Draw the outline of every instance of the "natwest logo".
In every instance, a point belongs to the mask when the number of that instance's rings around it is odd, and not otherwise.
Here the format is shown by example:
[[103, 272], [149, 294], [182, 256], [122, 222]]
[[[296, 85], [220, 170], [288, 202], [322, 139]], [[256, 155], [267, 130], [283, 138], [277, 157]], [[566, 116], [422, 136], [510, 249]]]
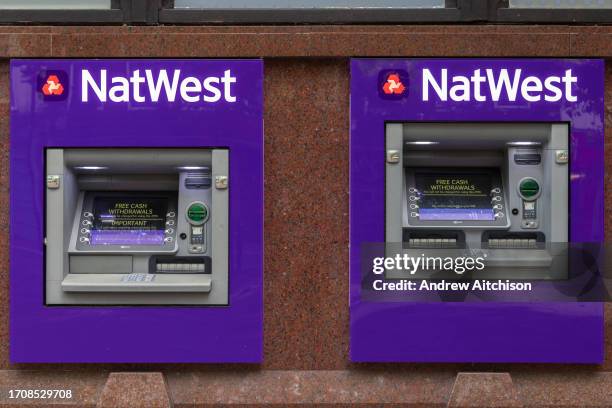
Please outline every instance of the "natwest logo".
[[399, 95], [403, 94], [406, 89], [405, 85], [401, 81], [399, 74], [395, 73], [390, 73], [387, 77], [386, 81], [383, 85], [383, 92], [388, 95], [395, 94]]
[[408, 96], [408, 72], [402, 69], [386, 69], [379, 72], [378, 79], [378, 94], [382, 99], [393, 100], [397, 100], [405, 98]]
[[210, 76], [202, 79], [191, 76], [184, 76], [179, 68], [169, 71], [165, 69], [154, 71], [149, 69], [143, 70], [134, 70], [129, 77], [119, 76], [108, 77], [107, 70], [103, 69], [95, 74], [84, 68], [81, 72], [82, 79], [81, 90], [81, 99], [83, 103], [95, 98], [101, 102], [132, 102], [141, 103], [149, 101], [157, 103], [160, 99], [173, 102], [180, 98], [183, 102], [192, 103], [202, 102], [213, 103], [222, 100], [233, 104], [237, 99], [232, 86], [237, 82], [237, 78], [232, 75], [231, 70], [225, 70], [222, 76]]
[[513, 102], [520, 98], [528, 102], [557, 102], [564, 98], [567, 102], [577, 102], [577, 97], [572, 93], [573, 89], [572, 84], [576, 84], [578, 80], [572, 73], [571, 69], [566, 70], [562, 75], [552, 75], [542, 78], [523, 74], [522, 68], [510, 70], [506, 69], [495, 70], [491, 69], [475, 69], [471, 76], [454, 75], [449, 78], [448, 68], [435, 73], [428, 69], [422, 69], [422, 101], [429, 101], [431, 96], [443, 101], [451, 100], [456, 102], [473, 100], [478, 102], [491, 101], [497, 102], [501, 100]]
[[63, 101], [68, 98], [69, 90], [69, 80], [68, 75], [65, 71], [59, 70], [43, 70], [38, 73], [37, 80], [37, 90], [42, 95], [42, 99], [46, 102], [54, 102]]
[[64, 91], [64, 88], [57, 75], [49, 75], [46, 80], [46, 82], [41, 89], [44, 95], [48, 96], [53, 95], [62, 95]]

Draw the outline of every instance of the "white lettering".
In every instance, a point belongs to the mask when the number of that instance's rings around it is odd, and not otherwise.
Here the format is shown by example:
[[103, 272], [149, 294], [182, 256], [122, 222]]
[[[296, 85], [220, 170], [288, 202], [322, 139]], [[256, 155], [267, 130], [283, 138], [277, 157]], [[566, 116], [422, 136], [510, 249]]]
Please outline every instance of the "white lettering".
[[480, 69], [478, 69], [474, 71], [474, 75], [470, 78], [472, 82], [474, 85], [474, 99], [477, 101], [481, 102], [486, 101], [486, 97], [481, 94], [481, 89], [480, 85], [486, 81], [485, 77], [481, 76], [480, 71]]
[[176, 94], [178, 79], [180, 75], [180, 70], [174, 70], [172, 85], [170, 85], [168, 75], [165, 69], [160, 70], [156, 83], [154, 82], [151, 70], [145, 70], [151, 101], [157, 102], [161, 93], [161, 89], [163, 85], [168, 101], [170, 102], [174, 102]]
[[[521, 93], [523, 97], [526, 101], [533, 102], [540, 101], [541, 97], [542, 89], [542, 82], [538, 78], [533, 76], [528, 76], [530, 77], [525, 78], [521, 85]], [[535, 92], [537, 94], [532, 95], [531, 92]]]
[[429, 69], [423, 69], [423, 81], [422, 85], [423, 93], [423, 101], [429, 101], [429, 85], [431, 85], [441, 101], [447, 101], [447, 69], [442, 69], [441, 74], [441, 79], [442, 85], [438, 84]]
[[140, 75], [140, 71], [136, 69], [133, 73], [131, 78], [130, 79], [131, 84], [132, 82], [133, 88], [133, 95], [134, 101], [140, 103], [145, 102], [145, 98], [144, 97], [140, 95], [140, 84], [145, 82], [145, 78], [141, 77]]
[[[200, 94], [202, 90], [202, 86], [197, 78], [189, 77], [181, 82], [180, 88], [180, 92], [181, 96], [185, 101], [194, 103], [200, 100], [199, 94]], [[198, 95], [190, 95], [190, 93], [197, 93]]]
[[225, 72], [224, 70], [224, 75], [221, 81], [224, 85], [224, 97], [225, 101], [230, 102], [235, 102], [236, 98], [235, 97], [231, 95], [231, 84], [236, 82], [236, 78], [231, 76], [231, 72], [230, 70], [226, 70]]
[[551, 102], [556, 102], [561, 100], [563, 93], [556, 84], [560, 84], [561, 78], [557, 76], [551, 76], [545, 79], [544, 84], [545, 89], [553, 93], [553, 95], [545, 94], [545, 100]]
[[563, 77], [553, 75], [546, 77], [529, 76], [523, 77], [523, 69], [510, 70], [505, 68], [494, 70], [489, 68], [485, 69], [486, 77], [482, 73], [483, 69], [476, 69], [471, 76], [453, 75], [450, 84], [448, 80], [449, 74], [447, 69], [441, 69], [439, 75], [439, 82], [430, 69], [424, 68], [422, 72], [422, 101], [430, 101], [430, 95], [435, 95], [438, 100], [445, 102], [449, 99], [456, 102], [467, 102], [473, 100], [480, 102], [490, 101], [495, 102], [503, 101], [516, 102], [518, 97], [527, 102], [538, 102], [543, 100], [547, 102], [559, 102], [563, 97], [570, 102], [577, 102], [577, 97], [574, 93], [578, 78], [572, 75], [572, 69], [565, 70]]
[[214, 83], [218, 85], [220, 81], [219, 78], [213, 77], [209, 77], [204, 80], [203, 85], [205, 90], [213, 94], [213, 96], [204, 95], [203, 100], [206, 102], [216, 102], [220, 100], [221, 96], [221, 91], [216, 87], [212, 85]]
[[499, 101], [500, 99], [502, 88], [506, 88], [506, 92], [509, 101], [515, 101], [518, 89], [519, 80], [521, 75], [521, 68], [515, 71], [513, 83], [510, 86], [510, 80], [507, 69], [501, 69], [498, 80], [496, 84], [492, 69], [486, 69], [487, 78], [491, 95], [493, 101]]
[[563, 78], [562, 77], [562, 82], [565, 83], [565, 92], [566, 100], [570, 102], [575, 102], [577, 101], [577, 97], [573, 95], [572, 94], [572, 88], [571, 84], [573, 83], [577, 83], [577, 78], [573, 76], [572, 77], [572, 73], [571, 69], [565, 71], [565, 74]]
[[456, 76], [452, 78], [454, 84], [450, 90], [450, 96], [453, 101], [470, 101], [470, 82], [467, 77], [461, 76]]
[[129, 102], [130, 89], [129, 82], [126, 78], [122, 77], [113, 77], [111, 82], [113, 85], [109, 91], [109, 99], [114, 102]]
[[82, 83], [81, 98], [82, 102], [88, 102], [88, 85], [93, 90], [95, 94], [101, 102], [106, 102], [106, 70], [102, 69], [100, 72], [100, 87], [96, 82], [88, 70], [82, 70]]
[[196, 103], [202, 101], [212, 103], [222, 100], [232, 103], [238, 101], [232, 86], [237, 83], [237, 78], [231, 74], [231, 70], [225, 70], [222, 76], [211, 76], [200, 79], [192, 76], [183, 77], [180, 69], [175, 69], [170, 72], [164, 69], [157, 71], [146, 69], [143, 76], [140, 70], [135, 70], [127, 76], [115, 76], [110, 79], [110, 90], [107, 86], [107, 69], [100, 69], [98, 78], [87, 69], [82, 69], [81, 98], [82, 102], [89, 102], [92, 94], [101, 102], [109, 102], [122, 103], [131, 102], [142, 103], [147, 101], [158, 102], [161, 98], [173, 103], [178, 99], [188, 103]]

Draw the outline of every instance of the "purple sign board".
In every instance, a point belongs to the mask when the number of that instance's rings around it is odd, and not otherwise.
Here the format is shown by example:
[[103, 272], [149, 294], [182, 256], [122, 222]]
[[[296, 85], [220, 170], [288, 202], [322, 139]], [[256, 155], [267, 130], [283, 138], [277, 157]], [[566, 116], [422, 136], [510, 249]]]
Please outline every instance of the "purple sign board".
[[[355, 362], [531, 362], [554, 363], [602, 363], [604, 347], [603, 305], [599, 303], [532, 303], [492, 302], [470, 303], [371, 301], [362, 296], [362, 252], [366, 244], [385, 243], [385, 125], [394, 122], [532, 122], [569, 123], [570, 166], [569, 229], [571, 242], [603, 242], [604, 128], [603, 109], [604, 65], [602, 60], [480, 59], [352, 59], [351, 64], [350, 256], [351, 360]], [[439, 220], [448, 215], [438, 210], [424, 211], [426, 219]], [[478, 210], [469, 215], [480, 220], [487, 215]]]
[[[259, 363], [262, 359], [263, 179], [263, 64], [260, 60], [38, 60], [11, 60], [11, 115], [10, 154], [11, 176], [10, 207], [10, 355], [12, 363], [124, 363], [206, 363], [210, 362]], [[231, 156], [229, 171], [232, 183], [229, 198], [229, 305], [216, 307], [194, 306], [44, 306], [44, 202], [45, 148], [66, 148], [132, 147], [177, 148], [227, 148]], [[114, 244], [130, 240], [148, 245], [159, 240], [158, 231], [144, 231], [136, 237], [113, 234], [95, 237], [96, 244]]]

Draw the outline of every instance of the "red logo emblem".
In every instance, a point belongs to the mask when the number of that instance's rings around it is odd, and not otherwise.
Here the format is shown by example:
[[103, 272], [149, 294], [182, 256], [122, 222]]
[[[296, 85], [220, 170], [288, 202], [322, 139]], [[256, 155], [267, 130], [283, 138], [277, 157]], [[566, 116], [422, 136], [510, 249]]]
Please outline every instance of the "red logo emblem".
[[64, 91], [64, 88], [59, 79], [57, 75], [49, 75], [47, 79], [45, 84], [43, 85], [42, 90], [43, 94], [47, 96], [56, 95], [62, 95]]
[[383, 85], [383, 92], [388, 95], [394, 94], [399, 95], [403, 94], [406, 89], [404, 85], [401, 81], [399, 75], [395, 73], [392, 73], [387, 76], [386, 82]]

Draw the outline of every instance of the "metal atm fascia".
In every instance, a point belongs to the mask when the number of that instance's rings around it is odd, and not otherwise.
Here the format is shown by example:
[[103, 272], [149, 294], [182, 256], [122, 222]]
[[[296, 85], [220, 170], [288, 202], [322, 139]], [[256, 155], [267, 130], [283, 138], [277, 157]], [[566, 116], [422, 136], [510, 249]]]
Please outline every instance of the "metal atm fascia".
[[[406, 239], [406, 231], [432, 232], [444, 230], [457, 231], [469, 248], [488, 255], [487, 266], [480, 276], [474, 277], [521, 279], [567, 279], [568, 206], [569, 180], [568, 124], [564, 123], [386, 123], [386, 209], [386, 243], [402, 243], [403, 252], [414, 253]], [[416, 214], [410, 212], [410, 193], [406, 188], [415, 169], [492, 169], [500, 174], [500, 217], [491, 222], [469, 221], [437, 222], [420, 222]], [[519, 190], [520, 183], [529, 178], [540, 180], [540, 191], [534, 200], [537, 213], [536, 221], [523, 219], [523, 199]], [[516, 157], [533, 157], [534, 154], [541, 156], [538, 164], [517, 163]], [[407, 278], [404, 274], [392, 271], [387, 276], [393, 278]], [[419, 255], [433, 247], [423, 244], [419, 250]], [[529, 238], [512, 240], [495, 238], [507, 236]], [[440, 245], [434, 245], [438, 254]]]
[[[53, 305], [229, 305], [229, 272], [228, 257], [229, 151], [225, 149], [156, 149], [114, 148], [70, 149], [50, 148], [46, 150], [45, 223], [45, 304]], [[136, 245], [103, 245], [88, 248], [82, 244], [87, 200], [92, 195], [99, 197], [147, 197], [151, 195], [168, 198], [168, 207], [166, 221], [164, 243], [155, 247]], [[201, 231], [193, 228], [185, 214], [192, 203], [204, 203], [208, 209]], [[200, 185], [187, 187], [188, 178], [192, 176], [192, 184], [204, 180], [193, 175], [205, 175], [210, 186]], [[192, 235], [193, 231], [203, 232], [203, 237]], [[192, 238], [199, 242], [192, 246]]]

